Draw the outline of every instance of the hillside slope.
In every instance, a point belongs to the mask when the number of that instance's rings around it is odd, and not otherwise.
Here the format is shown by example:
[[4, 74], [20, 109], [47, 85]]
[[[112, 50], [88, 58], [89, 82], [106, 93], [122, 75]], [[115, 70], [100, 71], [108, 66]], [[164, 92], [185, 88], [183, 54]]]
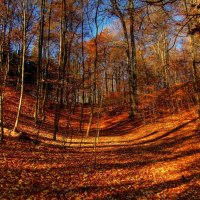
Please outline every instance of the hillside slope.
[[[96, 149], [94, 147], [95, 137], [83, 138], [77, 137], [67, 138], [60, 134], [56, 142], [51, 141], [51, 132], [49, 128], [45, 133], [41, 129], [40, 138], [42, 142], [38, 145], [20, 141], [7, 135], [5, 143], [0, 146], [0, 190], [0, 198], [3, 199], [182, 199], [200, 199], [200, 134], [199, 123], [195, 113], [195, 107], [191, 105], [190, 110], [186, 104], [178, 111], [170, 114], [165, 113], [160, 117], [152, 118], [146, 118], [146, 122], [139, 120], [140, 114], [137, 123], [130, 120], [126, 112], [118, 113], [118, 115], [113, 117], [104, 115], [102, 119], [102, 127]], [[29, 124], [25, 125], [28, 129]]]

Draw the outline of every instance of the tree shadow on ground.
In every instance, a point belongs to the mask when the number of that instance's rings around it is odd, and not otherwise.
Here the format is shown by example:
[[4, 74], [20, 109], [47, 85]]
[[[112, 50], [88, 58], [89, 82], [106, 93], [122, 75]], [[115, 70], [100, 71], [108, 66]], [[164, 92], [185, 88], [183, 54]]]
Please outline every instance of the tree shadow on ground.
[[137, 144], [144, 144], [148, 143], [155, 142], [166, 137], [175, 132], [183, 128], [189, 124], [196, 121], [198, 119], [194, 118], [196, 119], [193, 119], [176, 127], [162, 135], [153, 139], [139, 143]]
[[[66, 160], [65, 156], [68, 154], [68, 149], [65, 150], [60, 148], [53, 147], [47, 147], [43, 145], [36, 149], [32, 146], [30, 144], [18, 143], [19, 146], [10, 145], [5, 147], [9, 150], [7, 157], [9, 161], [15, 158], [23, 164], [28, 155], [28, 161], [31, 167], [27, 169], [19, 169], [15, 166], [11, 169], [7, 167], [5, 168], [0, 168], [1, 172], [10, 170], [12, 174], [12, 177], [16, 177], [12, 183], [10, 189], [6, 187], [6, 192], [12, 192], [16, 195], [24, 194], [26, 197], [47, 190], [46, 197], [50, 199], [53, 197], [57, 197], [59, 199], [70, 197], [71, 194], [81, 195], [85, 194], [85, 198], [93, 193], [100, 193], [103, 191], [107, 191], [107, 195], [102, 197], [96, 196], [95, 199], [107, 199], [111, 198], [116, 199], [137, 199], [144, 198], [149, 199], [156, 198], [156, 194], [160, 193], [166, 190], [172, 189], [186, 184], [189, 188], [179, 195], [183, 199], [187, 199], [193, 190], [195, 196], [190, 199], [197, 199], [198, 196], [199, 186], [191, 185], [192, 181], [200, 179], [200, 174], [192, 171], [194, 166], [199, 164], [194, 162], [185, 170], [190, 172], [193, 174], [174, 180], [167, 180], [161, 183], [151, 183], [147, 186], [148, 179], [142, 181], [140, 187], [135, 188], [133, 184], [137, 181], [141, 181], [140, 179], [133, 181], [127, 179], [127, 183], [115, 184], [109, 183], [104, 186], [98, 186], [98, 183], [94, 182], [86, 183], [82, 186], [78, 182], [82, 182], [80, 174], [88, 173], [86, 169], [92, 168], [93, 162], [93, 153], [81, 152], [81, 153], [77, 151], [73, 153]], [[172, 151], [176, 148], [185, 144], [185, 142], [192, 143], [200, 139], [197, 131], [190, 132], [190, 134], [184, 135], [184, 133], [180, 134], [173, 134], [196, 120], [194, 119], [171, 130], [156, 138], [156, 140], [147, 140], [146, 143], [140, 143], [132, 144], [128, 147], [123, 146], [117, 146], [117, 148], [109, 150], [103, 149], [97, 153], [97, 164], [95, 170], [97, 172], [117, 171], [119, 169], [127, 169], [132, 171], [147, 167], [147, 166], [156, 164], [169, 163], [173, 161], [177, 161], [188, 156], [196, 157], [196, 155], [200, 153], [200, 149], [194, 149], [184, 150], [177, 152]], [[20, 189], [15, 192], [14, 189], [20, 179], [20, 175], [22, 172], [33, 177], [34, 177], [32, 182], [27, 182], [26, 188], [21, 187], [22, 193], [20, 193]], [[54, 188], [50, 183], [51, 182], [59, 183], [63, 181], [65, 183], [63, 187]], [[33, 166], [37, 166], [41, 166], [48, 165], [43, 169], [33, 169]], [[76, 183], [69, 187], [69, 183], [74, 181], [77, 177]], [[46, 181], [42, 180], [40, 174], [48, 178]], [[99, 160], [102, 154], [106, 158], [100, 161]], [[55, 163], [62, 166], [56, 168], [53, 164]], [[94, 178], [92, 172], [89, 172], [91, 179]], [[156, 133], [153, 132], [148, 135], [155, 136]], [[39, 160], [38, 155], [42, 156]], [[65, 166], [61, 165], [65, 162]], [[115, 162], [109, 162], [113, 160]], [[184, 171], [180, 172], [184, 174]], [[127, 159], [124, 163], [123, 161]]]
[[[139, 126], [139, 122], [138, 121], [136, 126], [136, 122], [132, 122], [134, 121], [130, 119], [124, 119], [122, 120], [121, 120], [112, 124], [113, 125], [108, 126], [105, 128], [100, 129], [100, 135], [103, 136], [115, 137], [116, 136], [121, 136], [131, 132], [133, 129]], [[96, 131], [94, 129], [91, 131], [91, 135], [94, 136]]]
[[[12, 185], [10, 185], [10, 188], [6, 187], [1, 189], [0, 197], [4, 197], [1, 195], [7, 193], [7, 194], [11, 193], [15, 196], [19, 195], [23, 195], [27, 198], [32, 195], [35, 195], [41, 192], [45, 192], [46, 197], [52, 197], [60, 199], [61, 197], [70, 198], [74, 195], [85, 195], [84, 197], [86, 198], [95, 193], [99, 194], [103, 191], [108, 191], [102, 197], [96, 196], [95, 199], [138, 199], [143, 198], [147, 199], [158, 198], [157, 194], [167, 191], [171, 189], [179, 187], [183, 185], [188, 185], [188, 188], [186, 189], [180, 194], [175, 195], [175, 198], [170, 198], [170, 194], [167, 196], [163, 196], [163, 197], [171, 199], [195, 199], [197, 200], [200, 196], [200, 187], [192, 182], [200, 178], [200, 173], [194, 173], [190, 175], [186, 176], [181, 176], [174, 180], [169, 180], [159, 183], [150, 183], [146, 187], [146, 182], [142, 181], [140, 187], [135, 188], [135, 182], [127, 181], [127, 183], [120, 184], [105, 184], [105, 186], [100, 186], [97, 182], [96, 186], [94, 183], [86, 183], [82, 186], [78, 186], [78, 182], [72, 186], [69, 182], [73, 181], [72, 175], [78, 178], [76, 181], [81, 181], [79, 176], [77, 174], [84, 171], [83, 166], [78, 166], [74, 170], [72, 166], [67, 166], [65, 167], [58, 168], [54, 167], [47, 170], [41, 169], [19, 169], [16, 167], [12, 169], [0, 167], [1, 172], [9, 170], [12, 175]], [[61, 186], [54, 187], [51, 183], [55, 183], [58, 181], [66, 183]], [[22, 175], [25, 176], [22, 184], [18, 185]], [[2, 177], [1, 183], [7, 182], [6, 177]], [[50, 176], [55, 180], [49, 180]], [[43, 176], [47, 177], [44, 179], [41, 177]], [[32, 177], [30, 180], [28, 176]], [[134, 181], [140, 181], [139, 179]], [[90, 174], [92, 177], [92, 172]], [[161, 198], [162, 196], [158, 196]]]
[[[138, 189], [125, 189], [128, 188], [134, 188], [134, 185], [129, 184], [114, 186], [109, 186], [117, 189], [118, 188], [119, 189], [120, 187], [125, 188], [123, 192], [117, 192], [111, 195], [104, 196], [104, 199], [114, 199], [118, 200], [125, 199], [138, 199], [142, 198], [142, 197], [147, 199], [158, 198], [157, 194], [163, 191], [163, 190], [167, 190], [175, 188], [185, 184], [187, 184], [191, 181], [196, 178], [200, 179], [200, 173], [195, 173], [197, 174], [189, 175], [191, 176], [182, 177], [178, 179], [166, 181], [161, 183], [151, 185], [151, 186], [146, 187], [142, 187]], [[200, 186], [197, 186], [189, 188], [189, 191], [193, 191], [193, 196], [190, 196], [189, 200], [190, 199], [199, 199], [200, 191]], [[186, 199], [186, 197], [189, 197], [189, 194], [185, 195], [185, 193], [184, 193], [180, 195], [179, 194], [175, 195], [177, 197], [174, 197], [177, 199], [181, 199], [181, 195]], [[175, 199], [173, 198], [171, 198], [168, 196], [169, 199]], [[100, 199], [102, 198], [98, 198], [96, 199]], [[185, 191], [186, 193], [188, 192], [186, 191]], [[162, 197], [163, 196], [159, 197], [162, 198]]]

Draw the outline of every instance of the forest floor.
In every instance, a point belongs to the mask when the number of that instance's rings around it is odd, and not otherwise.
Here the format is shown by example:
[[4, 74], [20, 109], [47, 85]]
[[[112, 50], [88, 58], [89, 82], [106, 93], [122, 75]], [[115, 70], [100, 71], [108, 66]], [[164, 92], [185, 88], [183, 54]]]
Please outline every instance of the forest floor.
[[[135, 123], [128, 118], [128, 114], [125, 112], [120, 113], [116, 116], [109, 116], [103, 115], [101, 125], [100, 136], [95, 150], [94, 147], [95, 137], [72, 137], [68, 138], [60, 133], [56, 142], [52, 141], [52, 126], [47, 124], [48, 129], [41, 129], [39, 135], [41, 143], [36, 145], [29, 142], [18, 141], [11, 131], [12, 119], [15, 116], [16, 106], [18, 102], [14, 100], [16, 94], [8, 88], [5, 94], [5, 103], [9, 101], [9, 108], [7, 105], [5, 117], [7, 129], [6, 134], [5, 143], [0, 144], [0, 199], [91, 199], [181, 199], [200, 199], [200, 133], [199, 122], [196, 116], [194, 106], [189, 110], [185, 110], [158, 118], [150, 123]], [[22, 112], [22, 119], [20, 122], [20, 128], [28, 132], [36, 133], [36, 129], [27, 110]], [[31, 97], [25, 96], [24, 105], [32, 104]], [[49, 111], [47, 118], [50, 122], [53, 114]], [[32, 106], [25, 107], [30, 110], [30, 115], [32, 115]], [[74, 115], [73, 126], [77, 123]]]

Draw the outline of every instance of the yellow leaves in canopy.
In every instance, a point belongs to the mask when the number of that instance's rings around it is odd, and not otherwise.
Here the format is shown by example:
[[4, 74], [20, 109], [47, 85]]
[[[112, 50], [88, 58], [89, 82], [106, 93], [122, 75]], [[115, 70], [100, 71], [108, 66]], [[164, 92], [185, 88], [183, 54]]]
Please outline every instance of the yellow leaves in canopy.
[[115, 48], [113, 44], [115, 43], [115, 37], [108, 29], [104, 29], [97, 37], [98, 38], [93, 38], [86, 43], [85, 46], [86, 51], [88, 55], [89, 60], [92, 62], [94, 60], [96, 51], [96, 47], [95, 43], [97, 43], [98, 59], [100, 60], [105, 59], [105, 57], [109, 54], [110, 57]]

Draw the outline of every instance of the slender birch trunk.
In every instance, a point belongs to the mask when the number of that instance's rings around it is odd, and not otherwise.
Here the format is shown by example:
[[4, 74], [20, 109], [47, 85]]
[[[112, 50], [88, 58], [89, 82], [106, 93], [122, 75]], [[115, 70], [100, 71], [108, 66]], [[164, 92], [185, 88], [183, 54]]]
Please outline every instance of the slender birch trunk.
[[14, 131], [16, 131], [18, 125], [20, 113], [21, 111], [23, 97], [24, 87], [24, 69], [25, 63], [26, 47], [26, 36], [27, 32], [26, 28], [27, 30], [26, 22], [27, 6], [27, 0], [23, 0], [23, 45], [22, 60], [22, 64], [21, 69], [22, 67], [21, 80], [21, 90], [20, 99], [18, 107], [17, 115], [15, 124], [13, 130]]

